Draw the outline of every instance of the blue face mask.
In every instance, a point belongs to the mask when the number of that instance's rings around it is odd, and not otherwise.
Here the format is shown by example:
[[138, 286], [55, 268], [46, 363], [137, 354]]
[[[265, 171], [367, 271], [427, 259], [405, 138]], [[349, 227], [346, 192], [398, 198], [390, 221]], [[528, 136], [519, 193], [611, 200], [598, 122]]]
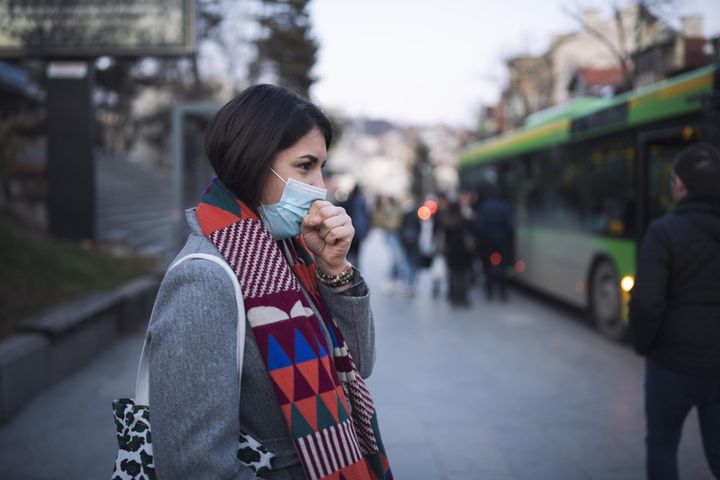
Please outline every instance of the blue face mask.
[[277, 203], [266, 205], [260, 205], [258, 209], [264, 224], [275, 240], [295, 237], [300, 235], [302, 221], [307, 214], [313, 202], [317, 200], [326, 200], [327, 189], [313, 186], [291, 178], [286, 181], [271, 168], [271, 170], [285, 185], [281, 198]]

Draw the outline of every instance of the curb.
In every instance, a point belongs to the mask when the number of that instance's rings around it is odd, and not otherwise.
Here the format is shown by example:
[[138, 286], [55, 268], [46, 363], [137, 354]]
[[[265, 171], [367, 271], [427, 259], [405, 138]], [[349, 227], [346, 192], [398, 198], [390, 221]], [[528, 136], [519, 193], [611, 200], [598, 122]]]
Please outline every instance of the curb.
[[99, 353], [121, 333], [130, 331], [146, 323], [149, 319], [162, 276], [160, 272], [141, 277], [109, 292], [95, 294], [60, 306], [24, 321], [17, 327], [18, 333], [0, 341], [0, 424], [7, 421], [40, 393], [89, 361]]

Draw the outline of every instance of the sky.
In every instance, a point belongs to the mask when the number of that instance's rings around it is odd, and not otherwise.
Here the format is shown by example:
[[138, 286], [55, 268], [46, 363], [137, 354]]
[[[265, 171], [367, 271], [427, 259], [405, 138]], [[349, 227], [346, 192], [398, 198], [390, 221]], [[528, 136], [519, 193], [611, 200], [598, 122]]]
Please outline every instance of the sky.
[[[443, 123], [459, 127], [474, 128], [480, 105], [496, 103], [506, 77], [503, 59], [518, 54], [539, 54], [547, 49], [552, 35], [578, 30], [575, 21], [563, 11], [563, 7], [578, 11], [592, 6], [608, 17], [610, 1], [550, 0], [313, 0], [310, 8], [314, 35], [320, 43], [319, 59], [313, 72], [318, 78], [311, 92], [314, 99], [327, 110], [418, 125]], [[681, 15], [703, 14], [705, 35], [720, 35], [720, 3], [716, 0], [676, 0], [667, 18], [674, 27], [679, 27]]]

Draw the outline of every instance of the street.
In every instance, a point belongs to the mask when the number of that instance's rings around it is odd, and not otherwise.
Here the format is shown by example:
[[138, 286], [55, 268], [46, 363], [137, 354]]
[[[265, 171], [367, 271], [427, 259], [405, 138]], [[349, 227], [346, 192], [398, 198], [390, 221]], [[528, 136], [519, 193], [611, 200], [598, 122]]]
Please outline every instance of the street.
[[[644, 479], [644, 422], [642, 400], [643, 361], [627, 346], [604, 339], [583, 320], [582, 314], [527, 292], [513, 289], [508, 304], [485, 302], [476, 286], [472, 292], [472, 308], [454, 310], [442, 299], [431, 299], [428, 274], [421, 274], [418, 297], [411, 300], [383, 287], [389, 257], [380, 232], [373, 231], [363, 247], [360, 267], [370, 285], [377, 332], [377, 363], [368, 383], [378, 408], [381, 432], [397, 480], [511, 479]], [[51, 388], [0, 429], [0, 478], [13, 480], [66, 479], [109, 479], [117, 447], [110, 402], [116, 397], [132, 395], [143, 332], [121, 338], [93, 363]], [[680, 451], [681, 477], [695, 480], [712, 479], [703, 453], [695, 413], [687, 419]]]

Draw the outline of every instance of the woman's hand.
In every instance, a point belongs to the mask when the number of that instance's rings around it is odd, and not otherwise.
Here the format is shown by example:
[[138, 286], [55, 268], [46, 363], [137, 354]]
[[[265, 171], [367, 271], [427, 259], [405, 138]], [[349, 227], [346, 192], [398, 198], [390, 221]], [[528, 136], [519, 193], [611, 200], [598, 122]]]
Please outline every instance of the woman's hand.
[[329, 201], [319, 200], [313, 203], [307, 215], [301, 225], [301, 234], [308, 248], [314, 255], [319, 268], [326, 274], [335, 275], [342, 273], [347, 267], [347, 261], [346, 256], [355, 232], [351, 219], [343, 208], [334, 206]]

